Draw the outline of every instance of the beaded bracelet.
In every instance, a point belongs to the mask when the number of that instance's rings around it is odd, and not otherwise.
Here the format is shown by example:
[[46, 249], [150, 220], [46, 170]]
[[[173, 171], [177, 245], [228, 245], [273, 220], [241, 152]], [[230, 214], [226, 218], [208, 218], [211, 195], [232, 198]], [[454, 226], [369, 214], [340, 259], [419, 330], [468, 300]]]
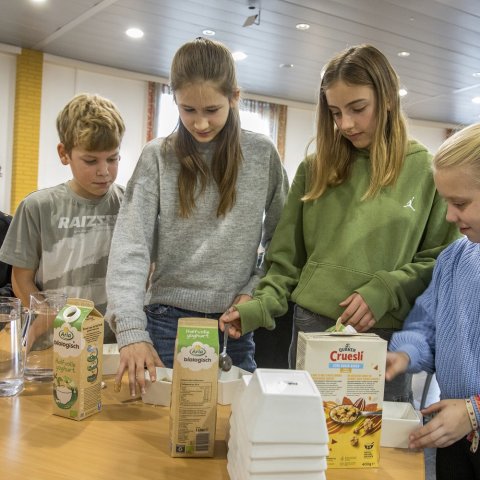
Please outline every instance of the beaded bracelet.
[[478, 411], [480, 412], [480, 394], [478, 394], [473, 397], [475, 401]]
[[466, 406], [469, 417], [473, 431], [466, 437], [472, 442], [470, 449], [472, 453], [476, 452], [480, 441], [480, 437], [478, 428], [478, 424], [472, 402], [470, 398], [465, 399]]

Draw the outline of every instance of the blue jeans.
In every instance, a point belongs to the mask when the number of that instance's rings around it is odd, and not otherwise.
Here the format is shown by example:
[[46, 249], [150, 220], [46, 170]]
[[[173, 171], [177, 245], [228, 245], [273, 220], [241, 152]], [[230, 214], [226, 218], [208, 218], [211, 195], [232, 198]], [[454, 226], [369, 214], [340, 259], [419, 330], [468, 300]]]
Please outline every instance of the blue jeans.
[[[177, 330], [178, 319], [186, 317], [208, 318], [217, 320], [224, 313], [204, 313], [187, 310], [171, 306], [159, 304], [152, 304], [144, 307], [147, 318], [147, 330], [152, 340], [154, 346], [162, 361], [166, 367], [173, 368], [173, 360]], [[256, 368], [256, 364], [254, 359], [255, 345], [253, 339], [253, 333], [248, 333], [237, 340], [229, 338], [227, 345], [227, 352], [232, 359], [234, 365], [249, 372], [253, 372]], [[218, 329], [219, 338], [220, 352], [223, 348], [223, 333]]]
[[[299, 331], [310, 332], [320, 332], [326, 330], [335, 324], [335, 321], [327, 317], [312, 312], [295, 304], [294, 310], [292, 334], [292, 340], [289, 351], [289, 366], [294, 369], [296, 366], [296, 356], [298, 333]], [[389, 382], [385, 382], [384, 399], [386, 401], [408, 402], [413, 403], [412, 379], [412, 374], [405, 373], [399, 375]], [[376, 334], [383, 339], [389, 342], [394, 330], [390, 329], [374, 329], [370, 331]]]

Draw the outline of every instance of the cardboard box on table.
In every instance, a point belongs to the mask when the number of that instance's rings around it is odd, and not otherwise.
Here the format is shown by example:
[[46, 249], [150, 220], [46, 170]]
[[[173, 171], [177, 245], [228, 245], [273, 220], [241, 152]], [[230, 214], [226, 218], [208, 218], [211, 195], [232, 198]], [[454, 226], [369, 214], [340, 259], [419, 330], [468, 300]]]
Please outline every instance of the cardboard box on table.
[[202, 318], [179, 318], [174, 357], [172, 391], [170, 414], [170, 454], [174, 457], [210, 457], [214, 456], [218, 385], [218, 358], [219, 354], [218, 321]]
[[309, 371], [322, 397], [329, 436], [329, 454], [327, 460], [329, 468], [352, 468], [375, 467], [379, 465], [383, 397], [384, 389], [387, 342], [374, 334], [350, 334], [330, 332], [322, 332], [312, 333], [300, 332], [298, 339], [296, 368]]

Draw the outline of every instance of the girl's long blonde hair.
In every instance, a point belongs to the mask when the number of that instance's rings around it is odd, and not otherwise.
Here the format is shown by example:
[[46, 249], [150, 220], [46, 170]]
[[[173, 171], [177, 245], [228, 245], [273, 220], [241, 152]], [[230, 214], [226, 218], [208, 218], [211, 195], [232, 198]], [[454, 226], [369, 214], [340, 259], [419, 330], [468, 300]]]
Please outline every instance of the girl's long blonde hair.
[[[204, 192], [209, 180], [213, 179], [218, 187], [220, 198], [217, 210], [217, 217], [223, 216], [233, 208], [236, 200], [236, 186], [239, 168], [243, 158], [240, 143], [241, 127], [238, 106], [231, 106], [225, 126], [216, 137], [211, 169], [207, 166], [199, 153], [194, 139], [180, 120], [175, 133], [166, 138], [165, 149], [172, 145], [180, 163], [180, 172], [178, 178], [178, 187], [180, 202], [180, 216], [187, 219], [192, 213], [196, 204], [196, 196]], [[192, 83], [203, 82], [211, 82], [231, 103], [238, 91], [234, 60], [229, 50], [221, 43], [203, 38], [198, 38], [183, 45], [176, 53], [172, 62], [170, 84], [173, 93]], [[197, 181], [200, 181], [200, 192], [197, 191]]]
[[450, 137], [440, 146], [433, 159], [433, 171], [445, 168], [463, 167], [467, 167], [472, 177], [476, 183], [480, 185], [480, 123], [476, 123], [462, 129]]
[[317, 111], [316, 152], [309, 157], [311, 180], [303, 200], [308, 201], [319, 198], [329, 187], [341, 184], [348, 178], [353, 160], [357, 151], [351, 142], [343, 136], [336, 126], [324, 93], [338, 81], [342, 81], [348, 85], [370, 86], [374, 91], [376, 102], [376, 128], [370, 148], [370, 184], [363, 198], [370, 198], [376, 195], [382, 187], [394, 184], [399, 175], [407, 150], [407, 132], [406, 123], [401, 110], [398, 77], [385, 56], [377, 49], [370, 45], [358, 45], [350, 48], [331, 59], [324, 69], [321, 80]]

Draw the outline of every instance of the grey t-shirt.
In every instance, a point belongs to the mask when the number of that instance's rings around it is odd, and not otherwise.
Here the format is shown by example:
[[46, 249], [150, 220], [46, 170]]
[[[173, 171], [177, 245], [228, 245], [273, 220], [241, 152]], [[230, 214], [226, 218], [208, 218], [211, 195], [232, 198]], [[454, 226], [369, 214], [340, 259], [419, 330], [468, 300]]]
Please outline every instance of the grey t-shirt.
[[[124, 187], [114, 184], [102, 199], [86, 199], [77, 195], [65, 183], [31, 193], [19, 204], [0, 252], [0, 259], [13, 266], [36, 271], [35, 282], [39, 290], [63, 291], [70, 297], [83, 298], [92, 300], [99, 311], [104, 315], [107, 302], [105, 284], [108, 257], [114, 226], [124, 192]], [[106, 338], [111, 335], [106, 328]]]

